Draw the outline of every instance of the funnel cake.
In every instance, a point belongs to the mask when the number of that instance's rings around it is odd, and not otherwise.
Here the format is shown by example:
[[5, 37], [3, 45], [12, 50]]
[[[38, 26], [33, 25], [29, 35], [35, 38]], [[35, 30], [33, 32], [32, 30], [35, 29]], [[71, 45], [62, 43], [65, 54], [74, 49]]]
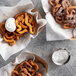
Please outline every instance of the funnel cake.
[[14, 32], [10, 32], [6, 30], [5, 25], [6, 21], [1, 23], [0, 26], [1, 34], [2, 36], [4, 41], [8, 43], [10, 44], [8, 45], [12, 45], [11, 46], [15, 44], [16, 40], [17, 40], [22, 36], [24, 36], [22, 35], [26, 33], [35, 34], [36, 33], [37, 25], [36, 21], [31, 14], [29, 14], [25, 12], [21, 12], [21, 13], [16, 14], [15, 18], [16, 30]]
[[70, 0], [49, 0], [49, 3], [52, 7], [52, 15], [53, 15], [56, 22], [60, 24], [62, 24], [62, 28], [66, 29], [75, 28], [76, 26], [76, 6], [72, 6], [69, 1]]
[[76, 26], [76, 6], [71, 6], [67, 8], [66, 11], [66, 17], [65, 18], [66, 20], [62, 27], [66, 29], [67, 28], [75, 28]]
[[11, 76], [42, 76], [42, 74], [38, 72], [39, 68], [39, 67], [36, 62], [32, 61], [34, 60], [27, 60], [29, 61], [24, 60], [26, 61], [22, 62], [15, 67], [15, 68], [12, 72]]

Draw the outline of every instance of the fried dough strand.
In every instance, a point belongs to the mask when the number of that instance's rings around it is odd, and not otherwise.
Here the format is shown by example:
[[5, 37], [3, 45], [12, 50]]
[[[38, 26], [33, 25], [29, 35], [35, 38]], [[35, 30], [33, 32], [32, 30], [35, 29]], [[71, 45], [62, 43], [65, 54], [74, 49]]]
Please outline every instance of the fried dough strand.
[[75, 28], [76, 26], [76, 6], [72, 6], [69, 1], [70, 0], [49, 0], [49, 3], [52, 7], [51, 12], [52, 10], [52, 15], [53, 15], [56, 22], [60, 24], [62, 24], [62, 28], [66, 29]]
[[16, 40], [17, 40], [22, 36], [24, 35], [22, 34], [30, 33], [31, 34], [35, 34], [36, 33], [37, 25], [36, 21], [35, 20], [32, 15], [25, 12], [23, 12], [16, 14], [15, 17], [16, 30], [14, 32], [10, 32], [5, 29], [5, 21], [0, 24], [1, 35], [2, 35], [4, 41], [8, 43], [10, 44], [8, 45], [12, 45], [11, 46], [15, 44]]
[[17, 65], [11, 74], [13, 76], [42, 76], [42, 74], [38, 72], [39, 68], [38, 64], [32, 60], [31, 59], [27, 61], [28, 60], [26, 60]]

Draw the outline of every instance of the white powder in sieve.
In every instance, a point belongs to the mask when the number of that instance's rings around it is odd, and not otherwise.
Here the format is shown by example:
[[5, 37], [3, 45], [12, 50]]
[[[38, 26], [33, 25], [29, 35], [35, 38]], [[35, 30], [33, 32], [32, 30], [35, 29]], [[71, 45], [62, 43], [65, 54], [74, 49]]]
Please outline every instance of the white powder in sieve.
[[67, 51], [62, 49], [62, 50], [55, 51], [52, 55], [52, 60], [55, 64], [60, 65], [62, 65], [68, 60], [69, 56], [68, 52]]

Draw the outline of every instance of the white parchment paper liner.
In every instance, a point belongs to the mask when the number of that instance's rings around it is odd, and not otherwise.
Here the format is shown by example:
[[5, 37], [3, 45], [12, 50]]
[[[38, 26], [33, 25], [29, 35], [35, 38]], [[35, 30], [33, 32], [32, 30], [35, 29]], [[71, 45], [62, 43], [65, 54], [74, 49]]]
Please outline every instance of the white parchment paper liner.
[[34, 9], [33, 2], [32, 4], [31, 0], [19, 0], [19, 2], [15, 5], [10, 7], [6, 6], [8, 7], [4, 6], [0, 7], [0, 23], [10, 17], [14, 17], [16, 14], [24, 11], [29, 13], [35, 17], [33, 18], [35, 18], [38, 25], [37, 32], [35, 35], [27, 34], [26, 34], [18, 40], [16, 41], [15, 45], [11, 46], [8, 45], [8, 43], [4, 42], [2, 37], [1, 36], [0, 34], [0, 53], [4, 60], [6, 60], [12, 55], [20, 51], [26, 47], [31, 40], [31, 38], [35, 38], [38, 34], [39, 33], [41, 28], [43, 28], [46, 23], [46, 20], [44, 19], [39, 19], [38, 16], [39, 18], [39, 13], [37, 11], [33, 12], [30, 12]]
[[22, 61], [30, 59], [33, 59], [33, 61], [36, 61], [39, 66], [39, 72], [42, 73], [42, 76], [47, 76], [48, 66], [47, 62], [43, 60], [43, 59], [36, 55], [32, 53], [26, 51], [26, 52], [23, 51], [20, 55], [16, 57], [16, 59], [12, 62], [11, 62], [5, 66], [0, 69], [0, 76], [11, 76], [11, 73], [17, 64], [20, 64]]
[[[50, 0], [41, 0], [44, 11], [46, 14], [46, 16], [45, 16], [48, 22], [48, 24], [46, 26], [46, 40], [49, 41], [61, 40], [72, 39], [70, 40], [76, 39], [76, 38], [72, 38], [72, 30], [74, 29], [63, 29], [60, 24], [56, 23], [55, 19], [54, 18], [51, 13], [51, 5], [49, 5], [48, 1]], [[76, 35], [76, 28], [74, 31], [74, 35]], [[70, 0], [70, 2], [73, 2], [73, 0]]]

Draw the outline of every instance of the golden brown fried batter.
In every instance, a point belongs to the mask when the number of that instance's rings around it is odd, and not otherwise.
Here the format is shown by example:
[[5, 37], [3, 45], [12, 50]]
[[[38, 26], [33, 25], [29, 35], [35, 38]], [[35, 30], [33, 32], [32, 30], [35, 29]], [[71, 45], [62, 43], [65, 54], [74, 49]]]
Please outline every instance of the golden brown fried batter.
[[16, 66], [11, 75], [14, 76], [42, 76], [42, 74], [38, 72], [39, 68], [39, 67], [36, 62], [32, 61], [34, 60], [30, 60], [26, 61], [26, 60], [22, 62]]
[[5, 22], [2, 22], [0, 25], [1, 35], [3, 36], [3, 40], [8, 43], [10, 44], [8, 45], [12, 45], [11, 46], [15, 44], [16, 40], [17, 40], [22, 36], [24, 36], [22, 35], [26, 33], [35, 34], [36, 33], [37, 25], [36, 21], [35, 20], [32, 15], [29, 14], [25, 12], [21, 12], [21, 13], [16, 14], [15, 19], [16, 26], [16, 30], [13, 32], [8, 32], [5, 28]]
[[69, 1], [70, 0], [49, 0], [49, 3], [52, 7], [52, 13], [54, 17], [56, 22], [63, 25], [61, 26], [65, 29], [75, 28], [76, 26], [76, 6], [72, 6]]

